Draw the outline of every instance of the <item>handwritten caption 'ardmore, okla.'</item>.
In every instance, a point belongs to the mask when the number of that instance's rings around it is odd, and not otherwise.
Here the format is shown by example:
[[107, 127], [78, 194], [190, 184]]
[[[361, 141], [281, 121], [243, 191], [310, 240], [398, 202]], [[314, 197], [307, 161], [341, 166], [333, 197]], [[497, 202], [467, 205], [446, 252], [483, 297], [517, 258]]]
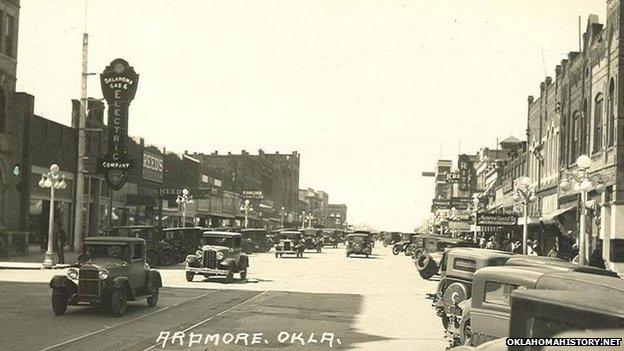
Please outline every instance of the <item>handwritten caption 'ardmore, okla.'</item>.
[[270, 338], [263, 333], [227, 333], [207, 334], [178, 331], [173, 332], [167, 331], [161, 331], [156, 341], [156, 345], [164, 349], [169, 345], [179, 347], [195, 347], [203, 345], [207, 346], [232, 345], [247, 346], [268, 345], [274, 342], [284, 345], [299, 345], [303, 346], [310, 345], [325, 345], [332, 349], [336, 345], [342, 345], [340, 338], [336, 337], [334, 333], [325, 332], [317, 334], [314, 333], [306, 334], [299, 332], [290, 332], [282, 331]]

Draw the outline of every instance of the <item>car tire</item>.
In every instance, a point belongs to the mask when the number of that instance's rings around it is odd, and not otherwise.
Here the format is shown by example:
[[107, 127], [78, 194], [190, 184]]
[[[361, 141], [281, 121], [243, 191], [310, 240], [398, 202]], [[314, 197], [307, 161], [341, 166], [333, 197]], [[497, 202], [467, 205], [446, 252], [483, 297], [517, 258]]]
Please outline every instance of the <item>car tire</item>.
[[398, 245], [394, 245], [392, 249], [393, 256], [394, 255], [398, 255], [401, 251], [401, 250]]
[[282, 252], [281, 254], [280, 252], [279, 257], [282, 258], [283, 256]]
[[445, 331], [448, 327], [450, 323], [448, 316], [444, 315], [442, 315], [441, 318], [442, 325]]
[[244, 270], [239, 273], [240, 275], [240, 279], [244, 281], [247, 279], [247, 266]]
[[227, 284], [231, 284], [233, 281], [234, 271], [232, 267], [228, 268], [228, 271], [225, 277], [225, 283]]
[[388, 245], [388, 243], [384, 241], [383, 244], [384, 247], [387, 247]]
[[114, 316], [118, 317], [122, 316], [126, 313], [127, 307], [127, 292], [124, 286], [123, 288], [118, 288], [113, 291], [111, 298], [111, 302], [110, 306], [111, 312]]
[[275, 256], [275, 258], [278, 258], [279, 255], [276, 251]]
[[51, 298], [52, 308], [56, 316], [64, 315], [66, 311], [68, 303], [67, 298], [67, 294], [65, 290], [59, 289], [53, 289]]
[[146, 261], [150, 267], [155, 267], [159, 265], [159, 255], [156, 251], [152, 250], [148, 250], [146, 254]]
[[468, 346], [472, 346], [472, 334], [470, 325], [470, 321], [467, 321], [462, 332], [462, 338], [463, 336], [462, 344]]
[[189, 271], [185, 272], [186, 281], [188, 282], [192, 282], [195, 274], [192, 272], [187, 272]]
[[369, 254], [366, 254], [365, 257], [368, 258], [369, 258]]
[[427, 254], [423, 253], [418, 259], [416, 263], [420, 275], [423, 279], [427, 280], [434, 276], [436, 272], [436, 265], [433, 259]]
[[150, 288], [150, 296], [147, 297], [147, 301], [148, 307], [155, 307], [158, 301], [159, 295], [159, 287], [155, 286], [154, 286]]
[[350, 255], [351, 254], [347, 252], [346, 255], [346, 257], [349, 257]]

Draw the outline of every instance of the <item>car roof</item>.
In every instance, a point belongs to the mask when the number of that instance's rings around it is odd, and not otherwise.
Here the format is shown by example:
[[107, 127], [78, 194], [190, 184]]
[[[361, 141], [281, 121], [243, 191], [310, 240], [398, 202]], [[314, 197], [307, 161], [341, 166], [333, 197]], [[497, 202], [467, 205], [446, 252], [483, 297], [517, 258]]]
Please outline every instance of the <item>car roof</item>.
[[622, 279], [617, 276], [611, 276], [578, 272], [577, 271], [563, 270], [560, 269], [549, 273], [540, 278], [538, 284], [544, 288], [557, 289], [567, 289], [565, 288], [577, 289], [581, 287], [585, 287], [584, 290], [618, 291], [624, 294], [624, 279]]
[[166, 228], [162, 230], [165, 231], [174, 231], [183, 230], [187, 231], [192, 230], [201, 230], [205, 231], [209, 230], [209, 228], [203, 227], [179, 227], [177, 228]]
[[560, 271], [571, 271], [585, 273], [608, 276], [614, 277], [618, 277], [617, 273], [608, 270], [586, 265], [580, 265], [567, 261], [553, 257], [549, 257], [525, 255], [516, 255], [507, 261], [506, 265], [511, 266], [522, 266], [545, 267], [550, 267], [554, 269], [559, 268]]
[[497, 250], [486, 249], [465, 247], [458, 248], [451, 248], [448, 254], [450, 258], [451, 255], [455, 257], [460, 256], [463, 258], [483, 259], [487, 259], [501, 257], [512, 257], [514, 254], [510, 252]]
[[474, 274], [473, 281], [477, 284], [480, 280], [508, 281], [510, 277], [514, 277], [519, 285], [534, 285], [539, 279], [539, 278], [550, 272], [553, 272], [557, 268], [547, 267], [517, 266], [490, 266], [478, 269]]
[[235, 237], [242, 236], [240, 235], [242, 234], [233, 232], [215, 231], [206, 231], [202, 234], [205, 236], [224, 236]]
[[535, 303], [557, 305], [567, 309], [572, 309], [595, 312], [606, 315], [614, 316], [618, 318], [624, 318], [624, 293], [604, 294], [596, 294], [595, 292], [584, 290], [550, 290], [531, 289], [527, 290], [517, 290], [512, 293], [513, 299], [521, 298]]
[[89, 244], [92, 243], [136, 243], [145, 242], [145, 240], [141, 238], [131, 237], [104, 236], [99, 236], [95, 237], [89, 237], [85, 238], [85, 243]]

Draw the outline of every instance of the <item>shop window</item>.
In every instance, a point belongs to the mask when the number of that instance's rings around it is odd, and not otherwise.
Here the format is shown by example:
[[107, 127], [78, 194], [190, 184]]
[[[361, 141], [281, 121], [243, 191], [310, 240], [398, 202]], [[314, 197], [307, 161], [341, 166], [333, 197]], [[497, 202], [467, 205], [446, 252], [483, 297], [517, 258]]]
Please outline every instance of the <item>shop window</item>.
[[603, 141], [602, 143], [603, 137], [603, 96], [600, 92], [595, 98], [594, 119], [594, 125], [593, 132], [594, 136], [593, 141], [593, 151], [594, 153], [602, 151]]

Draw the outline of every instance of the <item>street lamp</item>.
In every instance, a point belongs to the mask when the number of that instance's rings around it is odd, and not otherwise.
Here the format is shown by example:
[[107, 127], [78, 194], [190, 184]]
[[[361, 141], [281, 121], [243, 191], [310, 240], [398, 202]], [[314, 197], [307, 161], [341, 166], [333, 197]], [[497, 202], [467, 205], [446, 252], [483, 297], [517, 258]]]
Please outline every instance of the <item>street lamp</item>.
[[285, 209], [282, 205], [280, 213], [281, 217], [281, 228], [284, 228], [284, 221]]
[[193, 197], [190, 195], [189, 190], [185, 188], [185, 189], [182, 190], [182, 194], [177, 196], [176, 203], [181, 207], [182, 215], [182, 226], [185, 227], [186, 221], [186, 206], [187, 204], [191, 204], [195, 201], [193, 201]]
[[47, 268], [51, 268], [54, 266], [53, 259], [53, 249], [54, 211], [54, 198], [55, 190], [64, 189], [67, 187], [64, 176], [59, 174], [59, 166], [55, 164], [51, 164], [49, 173], [42, 174], [42, 177], [38, 184], [42, 188], [50, 188], [50, 204], [49, 217], [48, 240], [47, 249], [43, 263], [43, 267]]
[[244, 211], [245, 215], [244, 220], [244, 225], [246, 229], [248, 226], [248, 218], [249, 212], [253, 212], [253, 209], [251, 205], [250, 206], [250, 202], [247, 198], [244, 202], [244, 204], [240, 207], [240, 211]]
[[528, 217], [530, 201], [531, 202], [535, 200], [535, 194], [536, 190], [534, 186], [532, 186], [532, 181], [527, 175], [519, 179], [519, 184], [516, 190], [516, 195], [514, 199], [517, 203], [523, 204], [523, 209], [522, 211], [524, 220], [523, 223], [523, 233], [522, 246], [523, 254], [527, 255], [528, 229]]
[[578, 169], [574, 172], [568, 172], [564, 173], [560, 186], [563, 191], [568, 191], [572, 189], [572, 182], [575, 182], [574, 188], [580, 191], [580, 202], [579, 245], [579, 264], [586, 264], [587, 260], [586, 223], [587, 201], [587, 194], [593, 190], [600, 194], [604, 193], [606, 186], [603, 179], [599, 175], [591, 176], [588, 171], [591, 164], [591, 159], [586, 155], [582, 155], [577, 158], [576, 162]]

